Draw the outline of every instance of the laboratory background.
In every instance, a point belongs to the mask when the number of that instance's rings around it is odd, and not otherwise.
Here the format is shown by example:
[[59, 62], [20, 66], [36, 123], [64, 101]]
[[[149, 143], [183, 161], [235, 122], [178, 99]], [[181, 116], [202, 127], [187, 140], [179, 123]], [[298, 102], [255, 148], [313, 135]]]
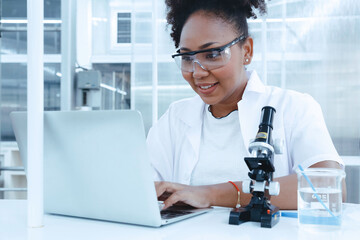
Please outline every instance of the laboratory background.
[[[80, 0], [76, 1], [44, 0], [44, 111], [71, 110], [77, 111], [90, 110], [103, 110], [134, 109], [142, 112], [146, 133], [173, 101], [196, 95], [184, 79], [170, 55], [176, 50], [169, 36], [169, 30], [166, 25], [164, 0]], [[336, 149], [346, 164], [348, 202], [360, 203], [359, 181], [360, 159], [360, 0], [272, 0], [268, 2], [268, 15], [249, 20], [250, 35], [254, 38], [255, 55], [248, 69], [255, 69], [266, 84], [307, 93], [314, 97], [321, 105], [325, 120]], [[11, 111], [27, 111], [27, 0], [0, 0], [0, 134], [1, 139], [0, 152], [0, 199], [26, 199], [26, 180], [9, 115]], [[82, 82], [84, 78], [93, 80], [90, 86]]]

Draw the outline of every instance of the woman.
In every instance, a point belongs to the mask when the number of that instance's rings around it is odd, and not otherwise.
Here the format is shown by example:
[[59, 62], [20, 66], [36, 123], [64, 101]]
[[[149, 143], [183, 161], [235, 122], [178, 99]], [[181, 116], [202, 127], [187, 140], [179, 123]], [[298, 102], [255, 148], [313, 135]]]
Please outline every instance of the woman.
[[[178, 51], [173, 57], [181, 69], [183, 77], [197, 94], [194, 98], [182, 100], [171, 104], [168, 110], [152, 128], [149, 132], [147, 141], [152, 164], [155, 171], [157, 195], [169, 197], [164, 201], [166, 208], [178, 202], [184, 202], [195, 207], [221, 206], [234, 207], [239, 204], [248, 205], [252, 194], [242, 193], [241, 188], [241, 181], [247, 179], [249, 170], [244, 161], [244, 157], [249, 156], [248, 148], [250, 140], [257, 134], [262, 106], [271, 105], [277, 110], [274, 119], [273, 138], [285, 140], [283, 155], [275, 155], [274, 162], [275, 169], [274, 180], [279, 182], [281, 187], [279, 196], [271, 197], [272, 204], [283, 209], [293, 209], [297, 207], [296, 199], [297, 179], [294, 171], [300, 163], [304, 167], [327, 167], [340, 168], [343, 164], [336, 151], [326, 128], [320, 107], [309, 95], [263, 85], [255, 71], [246, 71], [245, 67], [251, 63], [253, 55], [253, 40], [248, 33], [247, 17], [257, 18], [252, 9], [257, 8], [262, 13], [266, 12], [265, 0], [195, 0], [166, 0], [168, 24], [172, 25], [171, 35]], [[241, 191], [240, 199], [234, 185], [227, 181], [233, 181]]]

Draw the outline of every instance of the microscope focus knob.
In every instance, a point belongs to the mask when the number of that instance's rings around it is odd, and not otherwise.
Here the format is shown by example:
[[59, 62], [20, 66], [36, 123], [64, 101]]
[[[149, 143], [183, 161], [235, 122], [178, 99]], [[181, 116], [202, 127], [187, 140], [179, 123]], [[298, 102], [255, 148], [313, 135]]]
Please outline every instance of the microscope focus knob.
[[251, 193], [251, 180], [244, 180], [242, 183], [242, 191], [245, 193]]
[[268, 188], [269, 194], [273, 196], [275, 196], [279, 195], [280, 191], [280, 186], [279, 182], [270, 182]]

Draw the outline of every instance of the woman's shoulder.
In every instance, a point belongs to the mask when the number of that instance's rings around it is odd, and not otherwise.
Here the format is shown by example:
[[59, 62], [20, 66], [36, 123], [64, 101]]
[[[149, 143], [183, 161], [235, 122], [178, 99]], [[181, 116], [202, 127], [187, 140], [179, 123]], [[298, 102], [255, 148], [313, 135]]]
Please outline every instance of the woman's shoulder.
[[196, 96], [181, 99], [173, 102], [170, 104], [169, 108], [181, 108], [186, 107], [193, 104], [198, 104], [202, 102], [201, 98], [197, 95], [194, 95]]
[[321, 106], [310, 94], [288, 89], [285, 89], [277, 87], [266, 87], [268, 94], [268, 103], [276, 109], [276, 114], [282, 119], [282, 124], [289, 129], [293, 129], [294, 124], [316, 121], [323, 118]]
[[168, 112], [172, 114], [172, 115], [176, 115], [185, 116], [194, 114], [200, 112], [204, 104], [204, 103], [201, 98], [197, 95], [196, 96], [188, 98], [186, 98], [175, 101], [169, 105]]
[[265, 103], [272, 103], [276, 105], [293, 104], [311, 104], [316, 102], [309, 94], [300, 92], [295, 90], [287, 89], [275, 86], [264, 84], [260, 79], [255, 70], [247, 71], [247, 73], [249, 80], [244, 94], [248, 94], [249, 98], [255, 101], [260, 95], [264, 102]]
[[197, 124], [202, 119], [202, 115], [204, 107], [204, 103], [200, 97], [197, 94], [196, 96], [175, 101], [170, 104], [166, 112], [160, 117], [159, 122], [163, 122], [165, 121], [172, 125], [176, 124], [180, 124], [180, 122], [184, 123], [184, 124], [192, 126]]
[[284, 105], [282, 104], [291, 105], [295, 105], [299, 107], [301, 106], [318, 105], [317, 101], [309, 94], [290, 89], [286, 89], [274, 86], [266, 86], [266, 88], [269, 98], [273, 101], [275, 101], [279, 103], [277, 104]]

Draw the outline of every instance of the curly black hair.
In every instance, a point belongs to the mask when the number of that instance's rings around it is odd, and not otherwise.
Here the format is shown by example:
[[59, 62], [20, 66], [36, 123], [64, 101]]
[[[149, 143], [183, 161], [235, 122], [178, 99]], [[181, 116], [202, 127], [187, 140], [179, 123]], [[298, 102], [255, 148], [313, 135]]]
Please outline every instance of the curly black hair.
[[265, 0], [165, 0], [167, 15], [167, 23], [172, 26], [170, 35], [175, 43], [175, 47], [178, 48], [182, 29], [186, 21], [192, 13], [202, 10], [206, 13], [211, 14], [233, 25], [239, 34], [243, 34], [248, 35], [248, 27], [246, 19], [249, 18], [258, 18], [252, 9], [258, 9], [261, 15], [267, 12]]

